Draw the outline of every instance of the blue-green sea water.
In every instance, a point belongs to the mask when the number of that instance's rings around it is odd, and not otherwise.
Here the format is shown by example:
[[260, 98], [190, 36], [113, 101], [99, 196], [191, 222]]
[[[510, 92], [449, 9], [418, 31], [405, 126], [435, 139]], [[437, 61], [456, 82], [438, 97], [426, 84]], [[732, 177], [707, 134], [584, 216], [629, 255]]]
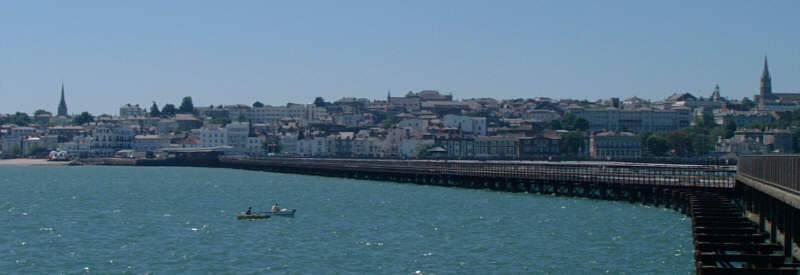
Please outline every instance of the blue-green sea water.
[[[694, 274], [690, 220], [671, 210], [628, 203], [516, 193], [511, 193], [225, 169], [157, 167], [0, 167], [0, 274], [418, 274]], [[275, 201], [283, 207], [298, 209], [295, 218], [277, 217], [264, 220], [236, 220], [232, 215], [251, 206], [256, 210], [267, 210]]]

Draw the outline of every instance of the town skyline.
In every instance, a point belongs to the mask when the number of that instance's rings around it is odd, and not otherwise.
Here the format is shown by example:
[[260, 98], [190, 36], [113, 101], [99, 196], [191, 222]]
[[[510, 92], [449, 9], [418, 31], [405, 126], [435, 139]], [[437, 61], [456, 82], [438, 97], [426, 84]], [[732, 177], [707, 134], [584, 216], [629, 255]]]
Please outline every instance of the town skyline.
[[276, 106], [289, 102], [308, 103], [318, 96], [332, 100], [342, 95], [379, 100], [390, 89], [394, 94], [431, 89], [453, 94], [458, 99], [490, 96], [497, 99], [545, 97], [595, 100], [608, 97], [659, 99], [679, 91], [707, 95], [718, 83], [726, 96], [739, 99], [757, 94], [759, 66], [765, 54], [770, 56], [776, 92], [797, 92], [800, 88], [800, 56], [795, 46], [800, 42], [794, 33], [796, 1], [761, 3], [704, 2], [638, 3], [459, 2], [373, 3], [344, 2], [311, 4], [244, 2], [228, 4], [206, 2], [66, 3], [56, 1], [48, 3], [10, 3], [0, 13], [4, 23], [0, 48], [0, 99], [0, 112], [33, 111], [40, 108], [56, 111], [42, 99], [56, 97], [61, 81], [65, 82], [71, 109], [111, 114], [120, 103], [174, 103], [182, 97], [190, 94], [198, 105], [262, 102]]
[[[447, 93], [455, 100], [465, 100], [483, 98], [490, 98], [498, 100], [530, 99], [539, 98], [549, 98], [555, 100], [571, 100], [595, 102], [612, 98], [624, 99], [631, 98], [638, 98], [647, 101], [658, 101], [663, 100], [672, 95], [684, 93], [693, 93], [690, 91], [677, 91], [659, 98], [643, 98], [635, 95], [627, 97], [615, 96], [599, 97], [590, 99], [588, 98], [578, 98], [543, 96], [509, 98], [496, 98], [489, 96], [465, 98], [460, 98], [454, 95], [453, 92]], [[241, 102], [198, 104], [198, 107], [208, 106], [237, 105], [248, 105], [257, 102], [267, 105], [274, 106], [282, 106], [288, 104], [312, 104], [315, 99], [322, 96], [313, 96], [309, 102], [294, 102], [274, 103], [264, 100], [255, 100], [250, 103], [245, 102]], [[62, 80], [59, 87], [60, 97], [58, 106], [55, 111], [45, 108], [36, 108], [36, 110], [44, 110], [54, 114], [62, 112], [62, 107], [65, 103], [65, 94], [64, 81]], [[710, 98], [715, 92], [720, 93], [720, 87], [717, 83], [707, 97], [702, 89], [699, 89], [693, 94], [699, 98]], [[734, 102], [746, 97], [751, 100], [757, 101], [760, 92], [757, 92], [752, 95], [747, 95], [740, 98], [729, 96], [725, 94], [721, 97]], [[382, 98], [360, 97], [342, 95], [337, 98], [322, 98], [332, 102], [340, 99], [349, 98], [363, 98], [371, 101], [382, 100]], [[95, 115], [107, 114], [108, 115], [114, 115], [114, 113], [108, 112], [99, 113], [86, 110], [78, 110], [67, 114], [74, 115], [84, 112], [88, 112]], [[430, 90], [440, 92], [436, 89], [421, 89], [416, 91], [411, 90], [394, 94], [403, 96], [403, 94]], [[166, 104], [179, 105], [179, 100], [174, 102], [166, 102], [160, 103], [154, 100], [150, 101], [161, 107]], [[768, 57], [765, 55], [762, 73], [768, 73]], [[138, 105], [146, 109], [150, 105], [146, 103], [141, 104], [132, 102], [121, 103], [122, 104]], [[27, 112], [27, 111], [14, 110], [5, 113], [23, 112], [30, 113], [34, 113], [34, 111]], [[787, 92], [791, 93], [795, 91], [775, 90], [778, 92]], [[387, 95], [391, 95], [391, 90], [387, 90]], [[192, 97], [192, 95], [185, 95], [180, 98], [187, 97]], [[4, 113], [0, 111], [0, 114]]]

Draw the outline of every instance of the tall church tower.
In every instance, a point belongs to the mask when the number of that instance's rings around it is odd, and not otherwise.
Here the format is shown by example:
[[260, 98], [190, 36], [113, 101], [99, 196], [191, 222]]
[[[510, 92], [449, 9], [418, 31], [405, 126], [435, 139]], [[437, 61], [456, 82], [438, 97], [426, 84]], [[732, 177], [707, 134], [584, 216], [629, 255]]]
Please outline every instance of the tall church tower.
[[57, 112], [57, 116], [68, 116], [67, 108], [65, 100], [64, 89], [64, 85], [62, 81], [61, 92], [61, 97]]
[[766, 100], [770, 100], [773, 99], [772, 93], [771, 80], [771, 79], [768, 68], [767, 58], [765, 55], [764, 67], [762, 72], [760, 92], [760, 97], [762, 102]]
[[720, 102], [721, 100], [720, 89], [718, 84], [717, 84], [714, 89], [711, 96], [711, 100], [714, 102]]

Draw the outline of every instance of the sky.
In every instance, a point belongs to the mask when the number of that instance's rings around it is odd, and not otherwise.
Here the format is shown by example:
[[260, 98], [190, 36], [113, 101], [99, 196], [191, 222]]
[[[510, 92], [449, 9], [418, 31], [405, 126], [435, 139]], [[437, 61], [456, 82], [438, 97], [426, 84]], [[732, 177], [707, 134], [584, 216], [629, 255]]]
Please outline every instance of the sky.
[[344, 97], [384, 99], [389, 91], [396, 97], [411, 91], [435, 89], [458, 99], [488, 97], [500, 99], [542, 97], [588, 99], [641, 97], [658, 101], [678, 91], [708, 97], [717, 83], [723, 96], [740, 99], [758, 93], [764, 56], [768, 56], [774, 92], [800, 92], [800, 1], [442, 1], [0, 1], [0, 113], [56, 111], [62, 80], [70, 113], [117, 114], [119, 106], [128, 103], [150, 106], [153, 102], [179, 104], [183, 96], [191, 96], [195, 106], [262, 102], [266, 104], [311, 103], [317, 95], [331, 101]]

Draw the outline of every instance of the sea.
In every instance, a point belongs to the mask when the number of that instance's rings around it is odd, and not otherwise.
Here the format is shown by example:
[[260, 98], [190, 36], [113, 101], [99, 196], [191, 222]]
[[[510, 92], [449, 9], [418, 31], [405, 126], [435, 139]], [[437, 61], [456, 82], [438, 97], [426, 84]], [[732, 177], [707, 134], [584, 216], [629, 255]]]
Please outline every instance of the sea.
[[[0, 166], [0, 274], [695, 274], [690, 218], [672, 210], [634, 203], [558, 196], [443, 187], [215, 168], [78, 166]], [[236, 220], [235, 215], [251, 207], [256, 211], [266, 211], [276, 202], [283, 208], [297, 209], [295, 217], [274, 217], [262, 220]]]

